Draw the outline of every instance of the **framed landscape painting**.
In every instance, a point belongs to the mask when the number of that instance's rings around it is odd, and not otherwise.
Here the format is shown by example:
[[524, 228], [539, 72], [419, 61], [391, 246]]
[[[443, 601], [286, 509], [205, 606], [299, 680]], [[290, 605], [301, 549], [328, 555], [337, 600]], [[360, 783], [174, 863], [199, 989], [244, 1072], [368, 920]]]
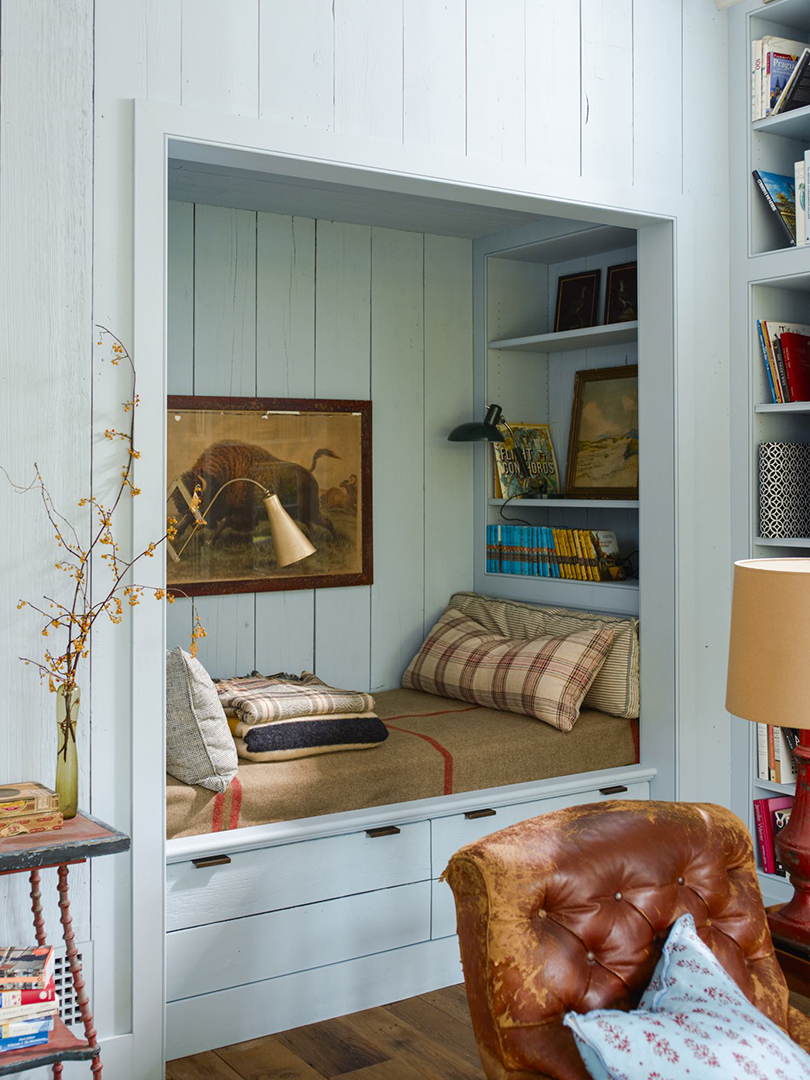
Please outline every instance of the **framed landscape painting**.
[[580, 371], [576, 373], [569, 440], [566, 476], [566, 495], [582, 498], [638, 499], [639, 455], [638, 428], [638, 371], [637, 364], [619, 367]]
[[[371, 428], [371, 402], [363, 401], [185, 397], [168, 396], [167, 517], [176, 519], [176, 533], [167, 546], [167, 584], [173, 594], [187, 596], [362, 585], [373, 582]], [[315, 553], [284, 568], [277, 566], [264, 499], [268, 493], [277, 495], [284, 509], [315, 548]]]

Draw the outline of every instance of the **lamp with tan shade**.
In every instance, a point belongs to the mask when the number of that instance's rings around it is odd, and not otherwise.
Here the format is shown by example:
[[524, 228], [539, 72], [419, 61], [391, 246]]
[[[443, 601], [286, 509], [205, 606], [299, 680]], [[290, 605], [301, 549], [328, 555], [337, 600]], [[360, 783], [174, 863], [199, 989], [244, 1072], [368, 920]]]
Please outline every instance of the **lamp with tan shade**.
[[795, 752], [798, 773], [794, 806], [789, 821], [775, 841], [779, 859], [788, 873], [795, 892], [792, 900], [768, 913], [773, 938], [810, 947], [810, 558], [745, 560], [735, 563], [726, 707], [732, 715], [754, 722], [800, 729], [800, 740]]

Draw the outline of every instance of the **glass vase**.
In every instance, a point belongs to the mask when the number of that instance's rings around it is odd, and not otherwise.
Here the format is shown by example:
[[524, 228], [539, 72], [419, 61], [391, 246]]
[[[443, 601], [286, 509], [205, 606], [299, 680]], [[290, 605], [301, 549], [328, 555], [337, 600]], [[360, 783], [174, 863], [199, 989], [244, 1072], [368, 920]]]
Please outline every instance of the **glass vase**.
[[65, 820], [75, 817], [78, 807], [78, 763], [76, 743], [76, 727], [79, 711], [81, 693], [78, 687], [68, 690], [62, 684], [56, 690], [56, 709], [58, 745], [55, 789], [59, 797], [59, 808]]

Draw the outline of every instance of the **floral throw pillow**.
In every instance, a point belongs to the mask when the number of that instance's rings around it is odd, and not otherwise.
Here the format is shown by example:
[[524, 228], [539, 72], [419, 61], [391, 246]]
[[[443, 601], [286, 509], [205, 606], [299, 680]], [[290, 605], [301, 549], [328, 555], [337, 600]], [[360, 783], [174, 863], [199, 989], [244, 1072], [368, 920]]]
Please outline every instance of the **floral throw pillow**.
[[710, 950], [698, 937], [692, 915], [684, 915], [674, 924], [653, 977], [636, 1011], [596, 1010], [586, 1014], [568, 1013], [563, 1023], [572, 1030], [583, 1061], [593, 1080], [806, 1080], [810, 1075], [810, 1057], [747, 999]]

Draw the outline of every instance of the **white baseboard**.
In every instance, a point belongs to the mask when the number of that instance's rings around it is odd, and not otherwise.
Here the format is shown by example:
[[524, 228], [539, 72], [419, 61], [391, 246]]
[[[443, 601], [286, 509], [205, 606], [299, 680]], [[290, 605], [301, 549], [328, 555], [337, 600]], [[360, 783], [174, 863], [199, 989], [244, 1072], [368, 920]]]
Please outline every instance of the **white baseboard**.
[[462, 981], [458, 939], [453, 937], [430, 941], [345, 962], [170, 1003], [167, 1007], [167, 1061], [415, 996]]

